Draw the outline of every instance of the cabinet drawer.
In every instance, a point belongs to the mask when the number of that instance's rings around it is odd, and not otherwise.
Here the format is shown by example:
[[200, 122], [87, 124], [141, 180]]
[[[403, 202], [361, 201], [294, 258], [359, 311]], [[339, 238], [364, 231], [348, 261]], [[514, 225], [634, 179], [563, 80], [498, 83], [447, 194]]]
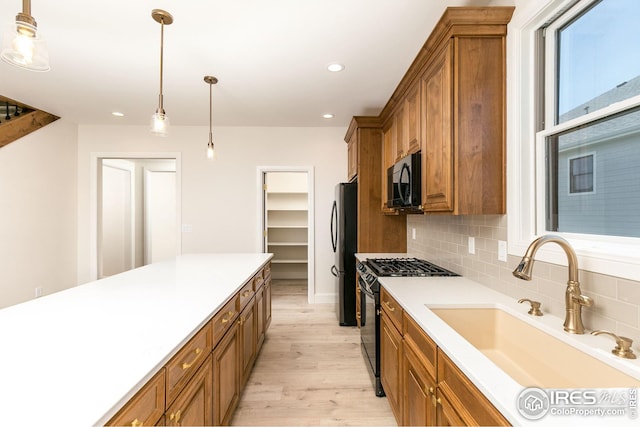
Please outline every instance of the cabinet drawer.
[[437, 356], [437, 368], [438, 388], [444, 395], [453, 408], [456, 408], [457, 414], [463, 421], [466, 425], [491, 426], [507, 426], [511, 425], [484, 395], [475, 386], [466, 376], [444, 353], [441, 349], [438, 349]]
[[271, 277], [271, 262], [267, 263], [263, 269], [263, 276], [265, 280], [270, 277]]
[[423, 364], [425, 368], [432, 377], [436, 378], [437, 349], [437, 345], [411, 317], [404, 312], [403, 320], [404, 328], [404, 338], [407, 345], [410, 346], [413, 351]]
[[254, 292], [258, 290], [259, 288], [263, 286], [264, 282], [264, 271], [262, 270], [256, 274], [253, 279], [253, 288]]
[[403, 310], [401, 306], [396, 301], [393, 297], [388, 294], [384, 287], [380, 287], [380, 304], [382, 308], [387, 314], [394, 325], [398, 330], [398, 331], [402, 331], [402, 326]]
[[165, 371], [163, 367], [126, 405], [106, 424], [110, 426], [130, 426], [155, 425], [161, 418], [164, 412], [165, 402]]
[[242, 311], [242, 310], [249, 302], [255, 293], [253, 286], [255, 281], [251, 280], [247, 283], [246, 283], [238, 293], [238, 297], [239, 301], [238, 311]]
[[237, 308], [239, 303], [238, 302], [239, 296], [237, 293], [214, 317], [212, 320], [213, 334], [213, 342], [217, 343], [222, 338], [237, 316], [238, 316], [239, 312]]
[[212, 339], [211, 324], [208, 323], [186, 344], [182, 348], [166, 365], [166, 393], [167, 403], [171, 403], [206, 358], [212, 349]]

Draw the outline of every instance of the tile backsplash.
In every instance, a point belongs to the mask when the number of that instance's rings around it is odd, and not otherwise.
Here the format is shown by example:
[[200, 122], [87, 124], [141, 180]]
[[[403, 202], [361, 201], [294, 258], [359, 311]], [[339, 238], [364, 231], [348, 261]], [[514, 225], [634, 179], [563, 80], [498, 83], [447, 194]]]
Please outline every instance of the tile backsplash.
[[[509, 255], [506, 262], [498, 261], [498, 240], [507, 241], [507, 217], [503, 215], [469, 216], [407, 215], [407, 252], [415, 254], [514, 298], [528, 298], [541, 301], [543, 311], [564, 319], [565, 313], [564, 295], [568, 276], [567, 267], [539, 261], [535, 263], [532, 282], [516, 279], [511, 273], [522, 258]], [[579, 270], [579, 277], [583, 293], [594, 299], [594, 307], [583, 307], [583, 320], [587, 330], [604, 329], [634, 339], [634, 348], [640, 348], [640, 282]], [[468, 239], [471, 235], [475, 240], [475, 254], [469, 254]], [[415, 229], [416, 239], [412, 239], [412, 229]]]

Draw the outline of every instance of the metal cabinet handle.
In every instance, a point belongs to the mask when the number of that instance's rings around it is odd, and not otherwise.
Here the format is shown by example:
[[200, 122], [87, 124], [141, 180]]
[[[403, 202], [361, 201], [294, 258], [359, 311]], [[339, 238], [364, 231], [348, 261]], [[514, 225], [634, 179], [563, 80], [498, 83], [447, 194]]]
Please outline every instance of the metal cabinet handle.
[[203, 351], [202, 349], [198, 347], [195, 351], [195, 358], [189, 363], [183, 363], [182, 365], [182, 369], [185, 370], [191, 368], [196, 361], [202, 353]]
[[170, 415], [170, 420], [175, 420], [176, 423], [178, 423], [180, 422], [181, 414], [181, 409]]
[[251, 292], [250, 290], [245, 290], [242, 295], [243, 298], [247, 297]]
[[592, 335], [598, 335], [603, 334], [612, 336], [616, 341], [616, 346], [612, 349], [611, 353], [619, 357], [630, 359], [636, 359], [636, 356], [631, 348], [632, 343], [633, 345], [633, 340], [627, 337], [619, 336], [612, 332], [604, 330], [596, 330], [591, 332]]
[[386, 305], [390, 312], [394, 312], [395, 310], [395, 308], [391, 306], [390, 302], [388, 301], [384, 301], [385, 306]]
[[131, 422], [131, 426], [134, 427], [142, 427], [144, 423], [136, 418]]
[[224, 324], [228, 323], [231, 319], [235, 313], [234, 311], [229, 311], [225, 317], [223, 319], [222, 317], [221, 323]]

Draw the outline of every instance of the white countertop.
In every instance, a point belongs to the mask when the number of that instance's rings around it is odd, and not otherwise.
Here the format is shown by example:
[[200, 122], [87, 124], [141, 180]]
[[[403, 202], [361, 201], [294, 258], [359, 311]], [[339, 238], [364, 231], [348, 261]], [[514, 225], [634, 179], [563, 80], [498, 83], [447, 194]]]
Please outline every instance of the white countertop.
[[102, 425], [148, 381], [273, 255], [260, 253], [247, 254], [209, 254], [183, 255], [174, 260], [153, 264], [0, 310], [0, 425], [54, 425], [77, 426]]
[[[384, 287], [450, 358], [513, 425], [578, 425], [582, 426], [595, 425], [639, 425], [639, 419], [632, 420], [625, 416], [618, 416], [605, 418], [593, 416], [562, 416], [549, 414], [537, 421], [530, 421], [521, 416], [517, 409], [516, 402], [518, 395], [525, 389], [509, 376], [425, 306], [425, 304], [434, 307], [459, 306], [480, 308], [485, 307], [500, 307], [520, 319], [539, 328], [553, 336], [617, 368], [631, 376], [640, 379], [640, 359], [627, 360], [614, 356], [610, 352], [614, 345], [613, 340], [599, 336], [566, 334], [562, 327], [564, 320], [547, 313], [541, 317], [535, 317], [527, 314], [529, 307], [506, 295], [493, 290], [481, 284], [463, 277], [404, 278], [400, 277], [382, 277], [378, 279]], [[379, 257], [406, 257], [412, 254], [364, 254], [356, 254], [357, 259], [362, 260]]]

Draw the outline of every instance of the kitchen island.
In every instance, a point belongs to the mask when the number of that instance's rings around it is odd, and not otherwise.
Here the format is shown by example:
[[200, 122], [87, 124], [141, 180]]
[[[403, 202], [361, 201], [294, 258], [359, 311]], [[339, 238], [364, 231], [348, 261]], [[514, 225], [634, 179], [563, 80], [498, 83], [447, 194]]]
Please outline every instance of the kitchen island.
[[212, 320], [220, 309], [226, 308], [240, 290], [252, 289], [251, 280], [266, 269], [272, 254], [199, 254], [179, 256], [174, 260], [153, 264], [0, 310], [0, 397], [3, 425], [104, 425], [191, 339]]

